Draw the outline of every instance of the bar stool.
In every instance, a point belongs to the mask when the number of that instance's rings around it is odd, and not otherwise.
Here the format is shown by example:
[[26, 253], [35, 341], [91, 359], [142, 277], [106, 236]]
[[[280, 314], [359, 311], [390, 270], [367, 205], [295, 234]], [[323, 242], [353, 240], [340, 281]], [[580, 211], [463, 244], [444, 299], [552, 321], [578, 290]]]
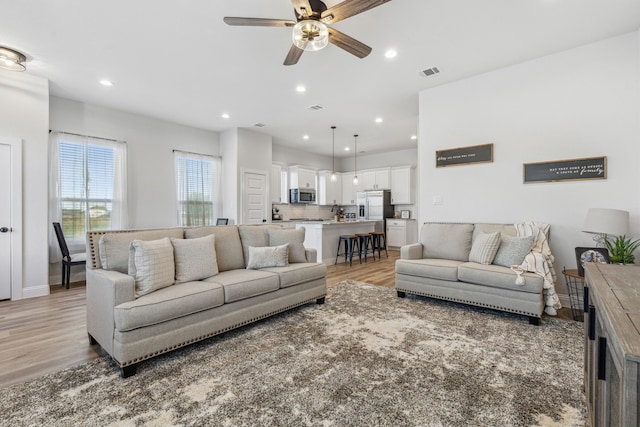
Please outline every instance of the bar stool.
[[386, 244], [386, 236], [384, 232], [371, 232], [372, 242], [373, 251], [377, 250], [379, 259], [381, 256], [381, 249], [384, 249], [388, 259], [387, 245]]
[[359, 255], [361, 258], [364, 251], [364, 259], [367, 263], [367, 256], [369, 252], [373, 255], [373, 259], [375, 260], [375, 254], [372, 235], [369, 233], [360, 233], [356, 234], [358, 239], [359, 247]]
[[[358, 247], [358, 255], [360, 252], [358, 244], [358, 239], [356, 235], [340, 235], [338, 243], [336, 258], [334, 265], [337, 264], [338, 258], [341, 255], [345, 257], [345, 264], [348, 258], [350, 266], [352, 266], [352, 260], [354, 252]], [[340, 253], [340, 246], [344, 241], [344, 249], [343, 253]]]

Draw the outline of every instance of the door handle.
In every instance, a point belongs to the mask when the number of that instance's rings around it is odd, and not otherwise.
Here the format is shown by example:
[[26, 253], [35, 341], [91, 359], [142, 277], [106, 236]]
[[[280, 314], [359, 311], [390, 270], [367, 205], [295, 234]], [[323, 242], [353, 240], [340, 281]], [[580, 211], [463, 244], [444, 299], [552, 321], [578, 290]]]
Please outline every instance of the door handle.
[[7, 227], [0, 227], [0, 233], [5, 233], [11, 231], [11, 229]]

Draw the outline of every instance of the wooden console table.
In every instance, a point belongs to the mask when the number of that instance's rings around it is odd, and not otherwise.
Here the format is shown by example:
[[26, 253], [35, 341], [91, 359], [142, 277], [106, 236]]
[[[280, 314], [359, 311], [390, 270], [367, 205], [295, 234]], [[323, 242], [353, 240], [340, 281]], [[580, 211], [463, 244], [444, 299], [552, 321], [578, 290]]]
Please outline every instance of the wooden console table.
[[638, 395], [640, 380], [640, 268], [632, 266], [610, 265], [594, 263], [586, 263], [585, 268], [586, 285], [585, 306], [588, 310], [585, 315], [585, 390], [589, 414], [592, 426], [638, 426], [640, 422]]

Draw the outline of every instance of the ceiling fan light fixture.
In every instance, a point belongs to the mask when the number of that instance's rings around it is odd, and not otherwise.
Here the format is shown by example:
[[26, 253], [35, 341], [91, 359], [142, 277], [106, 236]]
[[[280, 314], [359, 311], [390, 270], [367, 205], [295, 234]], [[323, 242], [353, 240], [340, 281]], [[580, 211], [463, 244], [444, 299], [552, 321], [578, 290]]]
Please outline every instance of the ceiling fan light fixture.
[[321, 22], [313, 20], [303, 20], [296, 23], [292, 32], [292, 39], [295, 46], [302, 50], [313, 51], [317, 51], [322, 49], [328, 45], [329, 32], [327, 26]]
[[26, 61], [25, 55], [19, 52], [12, 49], [6, 47], [0, 46], [0, 68], [6, 69], [12, 71], [17, 71], [21, 72], [26, 70], [26, 66], [24, 65]]

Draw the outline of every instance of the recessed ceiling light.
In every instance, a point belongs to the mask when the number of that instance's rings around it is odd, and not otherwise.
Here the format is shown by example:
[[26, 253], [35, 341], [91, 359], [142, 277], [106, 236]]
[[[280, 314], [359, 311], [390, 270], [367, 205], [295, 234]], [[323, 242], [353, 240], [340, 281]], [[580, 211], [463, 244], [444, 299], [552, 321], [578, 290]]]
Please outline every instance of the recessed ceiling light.
[[224, 119], [229, 119], [230, 117], [231, 116], [227, 113], [224, 113], [220, 116]]
[[344, 151], [350, 151], [350, 146], [349, 148], [348, 146], [344, 148]]
[[417, 136], [416, 135], [412, 135], [411, 138], [411, 140], [416, 140], [417, 138]]
[[309, 135], [303, 135], [303, 138], [304, 140], [308, 140], [310, 138]]
[[298, 85], [296, 88], [296, 91], [300, 93], [302, 93], [306, 92], [306, 87], [302, 85]]
[[378, 123], [382, 123], [383, 121], [384, 120], [380, 117], [379, 117], [375, 119], [375, 122]]
[[100, 80], [100, 84], [104, 86], [110, 87], [113, 86], [113, 82], [109, 80], [105, 79], [101, 79], [103, 80]]
[[390, 49], [385, 52], [385, 57], [390, 59], [396, 57], [397, 55], [397, 51], [393, 50], [394, 49]]

